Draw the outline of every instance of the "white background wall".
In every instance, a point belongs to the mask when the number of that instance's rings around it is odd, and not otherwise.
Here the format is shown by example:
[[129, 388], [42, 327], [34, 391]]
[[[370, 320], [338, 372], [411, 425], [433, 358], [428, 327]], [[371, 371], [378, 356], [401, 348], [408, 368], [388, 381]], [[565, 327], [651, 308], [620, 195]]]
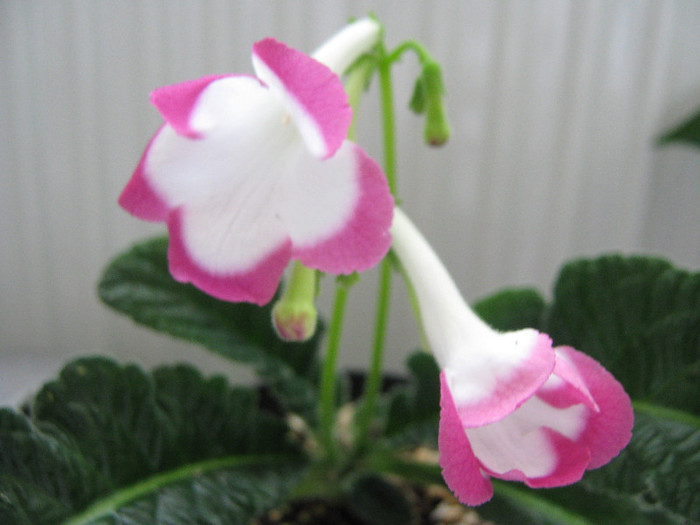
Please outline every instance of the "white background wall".
[[[357, 1], [209, 0], [40, 1], [4, 0], [0, 3], [0, 403], [17, 402], [71, 356], [99, 351], [149, 365], [185, 359], [211, 370], [231, 368], [207, 353], [142, 329], [100, 305], [94, 286], [106, 262], [133, 242], [163, 229], [137, 221], [118, 208], [116, 200], [160, 118], [147, 101], [152, 88], [213, 73], [250, 72], [250, 47], [255, 40], [270, 35], [308, 52], [352, 17], [374, 12], [385, 25], [389, 47], [409, 38], [422, 41], [444, 66], [454, 138], [443, 149], [429, 150], [421, 144], [422, 122], [405, 109], [418, 68], [407, 56], [395, 73], [399, 127], [400, 193], [405, 208], [445, 260], [466, 296], [471, 300], [501, 286], [534, 284], [548, 291], [557, 268], [570, 257], [611, 251], [659, 253], [690, 269], [700, 267], [700, 153], [684, 146], [655, 150], [652, 138], [700, 104], [700, 3], [694, 0], [580, 1]], [[354, 291], [342, 360], [345, 365], [365, 366], [374, 292], [371, 274]], [[419, 340], [398, 280], [390, 334], [388, 363], [395, 370]], [[359, 140], [374, 156], [381, 157], [375, 95], [364, 103]]]

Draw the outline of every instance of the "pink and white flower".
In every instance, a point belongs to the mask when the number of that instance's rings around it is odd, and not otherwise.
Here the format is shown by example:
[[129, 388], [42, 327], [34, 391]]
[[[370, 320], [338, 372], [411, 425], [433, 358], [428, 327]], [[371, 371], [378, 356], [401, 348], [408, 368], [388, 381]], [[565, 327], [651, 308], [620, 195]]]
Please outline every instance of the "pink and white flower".
[[400, 210], [396, 208], [392, 228], [393, 246], [417, 299], [424, 331], [441, 369], [441, 408], [439, 436], [440, 462], [446, 483], [462, 502], [471, 505], [483, 504], [493, 496], [493, 488], [489, 477], [521, 481], [532, 487], [555, 487], [579, 481], [585, 471], [607, 464], [629, 442], [633, 421], [631, 402], [621, 385], [594, 359], [569, 347], [553, 347], [550, 337], [532, 329], [500, 333], [489, 327], [470, 310], [444, 266], [422, 235]]
[[171, 273], [177, 280], [188, 282], [221, 299], [265, 304], [271, 299], [291, 258], [309, 267], [332, 273], [348, 273], [365, 270], [378, 262], [389, 250], [393, 202], [382, 170], [361, 148], [345, 139], [353, 115], [338, 75], [378, 42], [381, 27], [373, 20], [363, 19], [353, 23], [323, 45], [312, 58], [273, 39], [265, 39], [253, 45], [253, 66], [257, 77], [245, 75], [211, 76], [158, 89], [150, 97], [166, 121], [152, 138], [119, 201], [126, 210], [143, 220], [167, 222], [170, 235], [168, 258]]

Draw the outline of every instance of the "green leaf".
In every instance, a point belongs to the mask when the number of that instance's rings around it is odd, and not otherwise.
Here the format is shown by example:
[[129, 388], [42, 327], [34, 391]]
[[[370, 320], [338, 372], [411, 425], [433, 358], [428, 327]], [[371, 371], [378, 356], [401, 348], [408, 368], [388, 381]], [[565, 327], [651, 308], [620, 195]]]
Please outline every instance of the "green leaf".
[[541, 295], [536, 290], [528, 288], [520, 289], [506, 289], [476, 302], [473, 306], [474, 311], [493, 328], [503, 331], [516, 330], [528, 327], [536, 328], [540, 326], [543, 312], [545, 308], [545, 302]]
[[636, 504], [656, 518], [651, 523], [700, 523], [700, 481], [697, 476], [700, 471], [700, 420], [685, 413], [637, 403], [635, 407], [635, 417], [634, 438], [629, 445], [609, 467], [591, 472], [584, 478], [583, 487], [590, 492], [603, 492]]
[[600, 361], [624, 386], [633, 399], [648, 401], [698, 414], [700, 409], [700, 322], [700, 274], [678, 270], [665, 260], [637, 257], [606, 256], [598, 259], [576, 261], [565, 266], [556, 284], [553, 303], [547, 313], [544, 328], [553, 338], [555, 343], [571, 345]]
[[352, 513], [368, 525], [411, 525], [417, 519], [412, 506], [408, 501], [402, 490], [394, 484], [375, 474], [369, 473], [360, 475], [351, 481], [346, 496], [346, 506]]
[[387, 445], [397, 448], [422, 445], [437, 446], [437, 426], [439, 415], [440, 388], [439, 377], [440, 371], [432, 355], [420, 351], [411, 355], [408, 360], [407, 365], [411, 373], [410, 382], [406, 385], [395, 387], [389, 397], [384, 430], [384, 434]]
[[101, 525], [166, 523], [176, 525], [199, 523], [213, 524], [248, 523], [280, 500], [280, 494], [286, 494], [299, 477], [301, 463], [285, 459], [272, 459], [256, 457], [242, 457], [224, 461], [194, 464], [161, 476], [156, 476], [97, 502], [82, 513], [66, 521], [64, 525]]
[[271, 304], [263, 307], [250, 304], [225, 302], [210, 296], [190, 285], [177, 282], [171, 276], [168, 269], [166, 238], [157, 238], [137, 245], [115, 259], [106, 269], [99, 285], [99, 297], [112, 308], [131, 317], [136, 322], [180, 338], [197, 343], [227, 358], [252, 365], [278, 395], [280, 402], [290, 411], [300, 413], [312, 421], [315, 416], [315, 405], [318, 370], [317, 350], [321, 330], [307, 343], [288, 343], [281, 341], [274, 331], [271, 321]]
[[19, 414], [3, 407], [0, 411], [0, 523], [34, 524], [38, 515], [47, 523], [54, 522], [76, 509], [86, 505], [111, 486], [110, 481], [100, 474], [83, 456], [71, 440], [52, 425], [36, 425], [23, 414]]
[[44, 386], [32, 403], [28, 415], [0, 409], [0, 522], [38, 525], [62, 522], [77, 523], [220, 523], [245, 522], [279, 501], [296, 484], [303, 470], [305, 460], [289, 440], [285, 422], [259, 408], [255, 391], [230, 387], [222, 377], [206, 379], [189, 366], [166, 367], [147, 375], [135, 366], [122, 366], [104, 358], [85, 358], [67, 365], [56, 380]]
[[700, 146], [700, 108], [688, 118], [677, 126], [667, 131], [660, 136], [658, 140], [658, 145], [663, 145], [674, 142], [684, 142], [696, 146]]

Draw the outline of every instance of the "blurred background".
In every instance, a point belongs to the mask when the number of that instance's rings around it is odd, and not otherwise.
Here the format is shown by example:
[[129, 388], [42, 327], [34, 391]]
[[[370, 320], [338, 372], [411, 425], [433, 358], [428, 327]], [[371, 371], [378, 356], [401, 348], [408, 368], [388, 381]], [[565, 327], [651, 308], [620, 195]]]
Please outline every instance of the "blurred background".
[[[164, 232], [163, 226], [143, 223], [123, 212], [115, 202], [161, 118], [147, 100], [153, 88], [214, 73], [251, 72], [250, 49], [254, 41], [270, 35], [308, 53], [351, 18], [374, 12], [384, 24], [389, 48], [407, 39], [420, 40], [443, 65], [453, 134], [447, 146], [432, 150], [422, 144], [422, 120], [406, 109], [418, 68], [409, 54], [394, 71], [398, 125], [399, 191], [403, 206], [443, 258], [467, 299], [473, 300], [502, 287], [535, 285], [548, 295], [558, 268], [569, 258], [610, 252], [658, 254], [692, 270], [700, 267], [700, 152], [684, 145], [655, 148], [654, 138], [700, 107], [700, 3], [695, 0], [569, 1], [390, 0], [374, 1], [173, 0], [55, 1], [1, 0], [0, 5], [0, 403], [17, 403], [72, 357], [97, 352], [148, 365], [185, 360], [246, 382], [250, 373], [206, 352], [144, 329], [100, 305], [95, 286], [107, 261], [137, 241]], [[341, 358], [344, 367], [366, 367], [377, 277], [370, 271], [353, 290]], [[387, 354], [390, 370], [401, 370], [404, 357], [420, 343], [402, 284], [396, 280]], [[376, 85], [362, 103], [358, 141], [381, 162]], [[326, 312], [332, 290], [326, 289], [321, 300]]]

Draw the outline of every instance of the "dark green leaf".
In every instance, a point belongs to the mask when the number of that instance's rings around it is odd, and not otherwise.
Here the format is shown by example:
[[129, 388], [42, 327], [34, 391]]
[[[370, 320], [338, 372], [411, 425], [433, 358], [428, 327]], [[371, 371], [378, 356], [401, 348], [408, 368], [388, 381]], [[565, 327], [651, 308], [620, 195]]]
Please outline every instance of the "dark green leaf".
[[646, 525], [669, 525], [679, 523], [668, 519], [663, 513], [648, 509], [643, 509], [635, 502], [622, 498], [594, 491], [586, 491], [581, 483], [567, 487], [545, 490], [533, 490], [521, 485], [499, 482], [494, 482], [496, 491], [493, 499], [477, 509], [480, 515], [497, 523], [516, 523], [524, 525], [618, 525], [623, 524]]
[[581, 260], [564, 266], [555, 288], [554, 301], [547, 314], [544, 327], [557, 344], [568, 344], [596, 358], [623, 384], [632, 398], [653, 402], [673, 408], [697, 411], [700, 407], [700, 383], [697, 379], [700, 365], [700, 274], [677, 270], [665, 261], [652, 258], [610, 256], [592, 260]]
[[393, 447], [428, 445], [437, 445], [437, 424], [439, 416], [439, 402], [440, 396], [439, 369], [432, 355], [422, 352], [416, 352], [410, 356], [407, 364], [412, 376], [409, 384], [394, 388], [389, 397], [384, 433], [389, 444]]
[[528, 288], [521, 289], [507, 289], [476, 302], [473, 306], [476, 313], [493, 328], [503, 331], [516, 330], [529, 327], [537, 329], [540, 325], [543, 312], [545, 308], [545, 301], [536, 290]]
[[400, 488], [380, 476], [373, 474], [363, 474], [352, 480], [348, 489], [346, 500], [346, 505], [350, 511], [368, 525], [409, 525], [414, 524], [417, 518], [414, 513], [413, 508]]
[[246, 524], [280, 501], [280, 495], [285, 494], [298, 481], [301, 471], [300, 462], [287, 459], [277, 460], [273, 463], [265, 458], [241, 457], [233, 460], [214, 463], [193, 464], [183, 469], [149, 479], [97, 502], [83, 513], [68, 520], [64, 525], [145, 525], [165, 523], [172, 525], [207, 524]]
[[582, 486], [590, 492], [605, 493], [620, 500], [636, 503], [638, 507], [653, 516], [655, 520], [648, 523], [700, 523], [700, 480], [698, 476], [700, 469], [700, 420], [681, 412], [657, 408], [650, 405], [635, 405], [635, 417], [634, 438], [626, 449], [606, 468], [590, 472], [584, 479]]
[[62, 371], [59, 379], [46, 385], [34, 399], [28, 416], [5, 409], [0, 412], [0, 522], [37, 525], [55, 523], [74, 517], [74, 523], [230, 523], [250, 519], [265, 508], [276, 504], [298, 479], [304, 462], [289, 438], [286, 423], [259, 408], [256, 393], [244, 388], [232, 388], [220, 377], [206, 379], [189, 366], [162, 368], [149, 375], [134, 366], [122, 366], [102, 357], [75, 360]]
[[0, 523], [33, 524], [36, 516], [44, 517], [47, 523], [56, 521], [77, 508], [84, 506], [111, 486], [110, 481], [100, 474], [83, 456], [71, 440], [51, 425], [36, 425], [24, 415], [8, 409], [0, 409]]
[[677, 126], [665, 132], [658, 140], [658, 145], [664, 145], [673, 142], [681, 142], [688, 143], [695, 146], [700, 146], [700, 109], [695, 112], [686, 120], [681, 123]]
[[318, 364], [316, 354], [320, 333], [307, 343], [285, 343], [275, 334], [271, 321], [271, 304], [263, 307], [250, 304], [225, 302], [212, 297], [187, 284], [178, 283], [169, 274], [167, 259], [167, 238], [158, 238], [135, 246], [114, 260], [105, 271], [99, 286], [99, 297], [108, 305], [139, 323], [180, 338], [197, 343], [228, 358], [252, 365], [269, 383], [287, 409], [304, 414], [309, 420], [314, 418]]

